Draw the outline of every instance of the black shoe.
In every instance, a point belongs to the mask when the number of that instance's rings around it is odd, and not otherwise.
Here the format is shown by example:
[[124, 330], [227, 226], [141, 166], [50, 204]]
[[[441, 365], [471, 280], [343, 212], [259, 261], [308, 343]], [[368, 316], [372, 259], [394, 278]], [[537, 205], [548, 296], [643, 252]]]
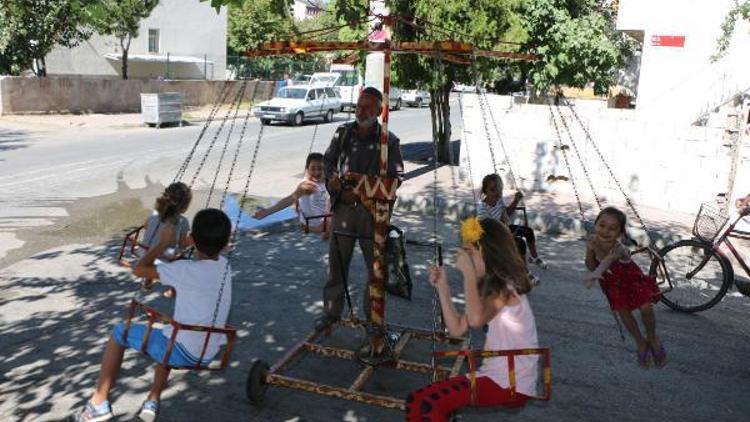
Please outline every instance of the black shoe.
[[339, 318], [328, 314], [323, 314], [315, 320], [314, 328], [317, 333], [322, 331], [329, 330], [333, 325], [339, 321]]

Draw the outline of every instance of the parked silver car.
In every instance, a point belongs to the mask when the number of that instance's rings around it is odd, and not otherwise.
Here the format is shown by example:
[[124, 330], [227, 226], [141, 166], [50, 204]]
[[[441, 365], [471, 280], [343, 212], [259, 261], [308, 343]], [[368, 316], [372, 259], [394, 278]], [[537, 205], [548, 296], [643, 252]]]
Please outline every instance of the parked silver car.
[[403, 90], [401, 96], [403, 103], [411, 107], [420, 107], [424, 105], [429, 105], [431, 100], [430, 92], [423, 90]]
[[341, 107], [340, 98], [332, 87], [328, 87], [304, 85], [294, 85], [280, 89], [277, 96], [268, 101], [260, 103], [253, 108], [254, 115], [260, 119], [262, 124], [267, 124], [273, 121], [284, 121], [296, 125], [301, 125], [306, 119], [321, 117], [325, 123], [332, 121], [334, 114], [340, 111]]

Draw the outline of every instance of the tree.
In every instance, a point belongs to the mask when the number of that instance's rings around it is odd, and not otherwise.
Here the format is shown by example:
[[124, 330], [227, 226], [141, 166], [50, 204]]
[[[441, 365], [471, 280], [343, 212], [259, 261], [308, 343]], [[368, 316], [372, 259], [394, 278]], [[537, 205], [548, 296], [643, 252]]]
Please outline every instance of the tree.
[[606, 94], [616, 80], [616, 70], [622, 67], [635, 48], [635, 41], [622, 33], [615, 31], [614, 24], [614, 13], [610, 8], [602, 7], [597, 0], [527, 0], [524, 6], [522, 24], [527, 33], [528, 39], [525, 44], [526, 49], [534, 51], [541, 56], [542, 60], [534, 64], [530, 71], [530, 78], [537, 95], [545, 95], [551, 87], [565, 85], [573, 87], [583, 88], [592, 82], [596, 94]]
[[3, 0], [0, 4], [0, 67], [0, 73], [18, 74], [22, 70], [32, 67], [37, 76], [46, 76], [45, 56], [57, 45], [71, 48], [90, 36], [90, 31], [87, 26], [87, 13], [85, 8], [95, 0]]
[[97, 4], [91, 6], [90, 19], [91, 24], [97, 33], [114, 36], [120, 43], [122, 53], [121, 60], [122, 79], [128, 79], [128, 53], [132, 39], [138, 36], [140, 21], [149, 16], [158, 3], [158, 0], [99, 0]]
[[715, 62], [724, 56], [729, 48], [731, 43], [731, 39], [735, 31], [736, 23], [738, 18], [748, 21], [750, 20], [750, 0], [745, 0], [740, 3], [736, 3], [734, 7], [728, 12], [721, 26], [721, 34], [717, 42], [717, 50], [711, 59]]

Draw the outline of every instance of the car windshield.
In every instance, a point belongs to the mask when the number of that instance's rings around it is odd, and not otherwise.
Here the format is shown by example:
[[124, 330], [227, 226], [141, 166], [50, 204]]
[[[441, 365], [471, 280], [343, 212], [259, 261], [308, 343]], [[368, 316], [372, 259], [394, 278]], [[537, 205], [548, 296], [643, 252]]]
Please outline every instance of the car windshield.
[[331, 83], [335, 81], [337, 76], [333, 75], [321, 76], [323, 75], [316, 75], [312, 80], [313, 83]]
[[307, 89], [299, 88], [283, 88], [279, 91], [278, 98], [285, 98], [302, 99], [306, 98]]

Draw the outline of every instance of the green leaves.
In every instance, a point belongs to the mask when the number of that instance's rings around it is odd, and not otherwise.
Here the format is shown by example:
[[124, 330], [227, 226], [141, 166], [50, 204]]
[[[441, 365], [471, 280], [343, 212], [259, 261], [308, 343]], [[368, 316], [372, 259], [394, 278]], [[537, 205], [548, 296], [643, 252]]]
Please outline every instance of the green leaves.
[[710, 58], [714, 63], [725, 55], [731, 43], [731, 39], [735, 30], [737, 19], [750, 20], [750, 0], [745, 0], [744, 2], [736, 4], [734, 8], [729, 11], [721, 26], [721, 34], [717, 42], [717, 52]]
[[614, 30], [614, 16], [598, 8], [595, 0], [530, 0], [525, 3], [523, 25], [528, 35], [526, 46], [542, 56], [543, 62], [536, 63], [529, 76], [537, 94], [544, 95], [552, 86], [561, 85], [583, 88], [592, 83], [596, 94], [605, 94], [615, 82], [615, 72], [634, 51], [635, 43], [625, 35]]

